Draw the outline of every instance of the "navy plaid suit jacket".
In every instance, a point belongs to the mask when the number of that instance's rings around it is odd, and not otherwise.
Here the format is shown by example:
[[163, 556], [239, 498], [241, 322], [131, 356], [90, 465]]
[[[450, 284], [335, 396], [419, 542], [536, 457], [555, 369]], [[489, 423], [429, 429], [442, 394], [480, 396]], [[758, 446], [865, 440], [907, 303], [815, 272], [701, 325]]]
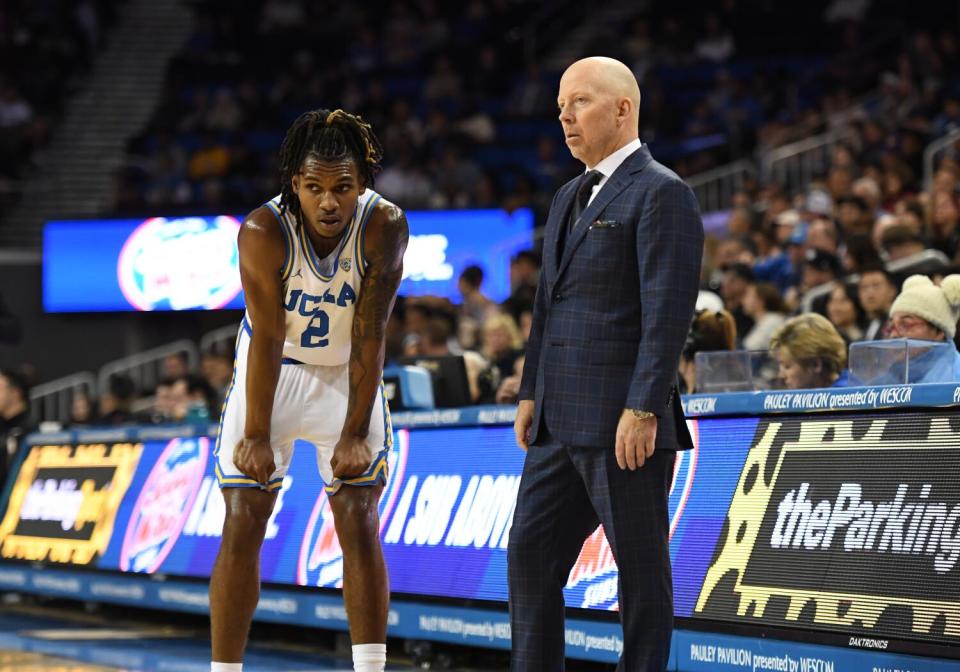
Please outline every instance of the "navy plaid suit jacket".
[[562, 258], [558, 258], [558, 233], [565, 226], [576, 192], [576, 179], [559, 188], [551, 206], [546, 227], [542, 266], [519, 398], [536, 400], [531, 441], [535, 445], [543, 420], [555, 440], [570, 446], [614, 447], [617, 423], [624, 408], [647, 410], [658, 415], [656, 450], [692, 447], [676, 387], [679, 358], [690, 327], [698, 291], [705, 232], [693, 191], [674, 173], [654, 160], [645, 144], [625, 160], [594, 197], [566, 241]]

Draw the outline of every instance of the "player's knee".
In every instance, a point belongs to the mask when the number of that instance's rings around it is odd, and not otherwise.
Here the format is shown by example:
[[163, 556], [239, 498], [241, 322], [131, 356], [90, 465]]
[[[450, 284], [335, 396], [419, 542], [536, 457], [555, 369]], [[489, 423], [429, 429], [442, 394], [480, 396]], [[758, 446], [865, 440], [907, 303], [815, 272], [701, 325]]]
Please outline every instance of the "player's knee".
[[262, 502], [250, 501], [241, 497], [236, 497], [228, 501], [224, 526], [224, 542], [234, 546], [241, 546], [247, 544], [259, 545], [265, 533], [266, 526], [272, 513], [272, 506], [265, 506]]
[[341, 545], [354, 544], [359, 546], [368, 544], [378, 539], [379, 531], [378, 498], [373, 490], [365, 487], [352, 487], [344, 486], [338, 493], [330, 498], [331, 505], [335, 518]]

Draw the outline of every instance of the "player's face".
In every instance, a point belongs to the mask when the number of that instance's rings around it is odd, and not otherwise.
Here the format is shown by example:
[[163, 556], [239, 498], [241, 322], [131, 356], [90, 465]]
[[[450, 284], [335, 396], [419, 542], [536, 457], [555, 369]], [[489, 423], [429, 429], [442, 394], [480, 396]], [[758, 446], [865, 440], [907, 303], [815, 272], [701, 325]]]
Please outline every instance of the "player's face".
[[566, 143], [572, 155], [591, 168], [616, 148], [617, 124], [617, 105], [615, 97], [597, 87], [591, 79], [591, 70], [576, 64], [568, 69], [561, 78], [558, 99], [559, 119], [563, 128]]
[[322, 161], [308, 157], [304, 162], [300, 174], [294, 176], [292, 182], [293, 189], [298, 195], [301, 211], [305, 222], [320, 236], [332, 238], [340, 236], [353, 216], [359, 197], [364, 190], [355, 162], [351, 159], [330, 162]]

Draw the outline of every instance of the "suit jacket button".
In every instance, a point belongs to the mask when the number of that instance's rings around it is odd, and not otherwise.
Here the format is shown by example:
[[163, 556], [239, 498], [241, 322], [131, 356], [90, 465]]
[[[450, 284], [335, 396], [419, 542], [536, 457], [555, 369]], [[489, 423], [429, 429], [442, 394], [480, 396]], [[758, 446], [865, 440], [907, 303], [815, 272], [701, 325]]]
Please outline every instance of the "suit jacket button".
[[562, 302], [563, 298], [561, 294], [559, 293], [555, 293], [553, 297], [553, 301], [554, 303], [558, 303]]

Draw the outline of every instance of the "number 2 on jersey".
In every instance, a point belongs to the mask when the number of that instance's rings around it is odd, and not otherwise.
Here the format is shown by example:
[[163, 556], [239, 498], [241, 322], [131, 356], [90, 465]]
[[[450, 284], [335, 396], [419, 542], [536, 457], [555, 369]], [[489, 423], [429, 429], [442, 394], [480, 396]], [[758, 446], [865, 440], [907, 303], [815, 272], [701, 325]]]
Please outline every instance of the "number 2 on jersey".
[[329, 344], [329, 339], [325, 337], [329, 334], [329, 318], [326, 312], [322, 310], [318, 310], [314, 315], [307, 327], [302, 333], [300, 343], [301, 348], [312, 348], [323, 347]]

